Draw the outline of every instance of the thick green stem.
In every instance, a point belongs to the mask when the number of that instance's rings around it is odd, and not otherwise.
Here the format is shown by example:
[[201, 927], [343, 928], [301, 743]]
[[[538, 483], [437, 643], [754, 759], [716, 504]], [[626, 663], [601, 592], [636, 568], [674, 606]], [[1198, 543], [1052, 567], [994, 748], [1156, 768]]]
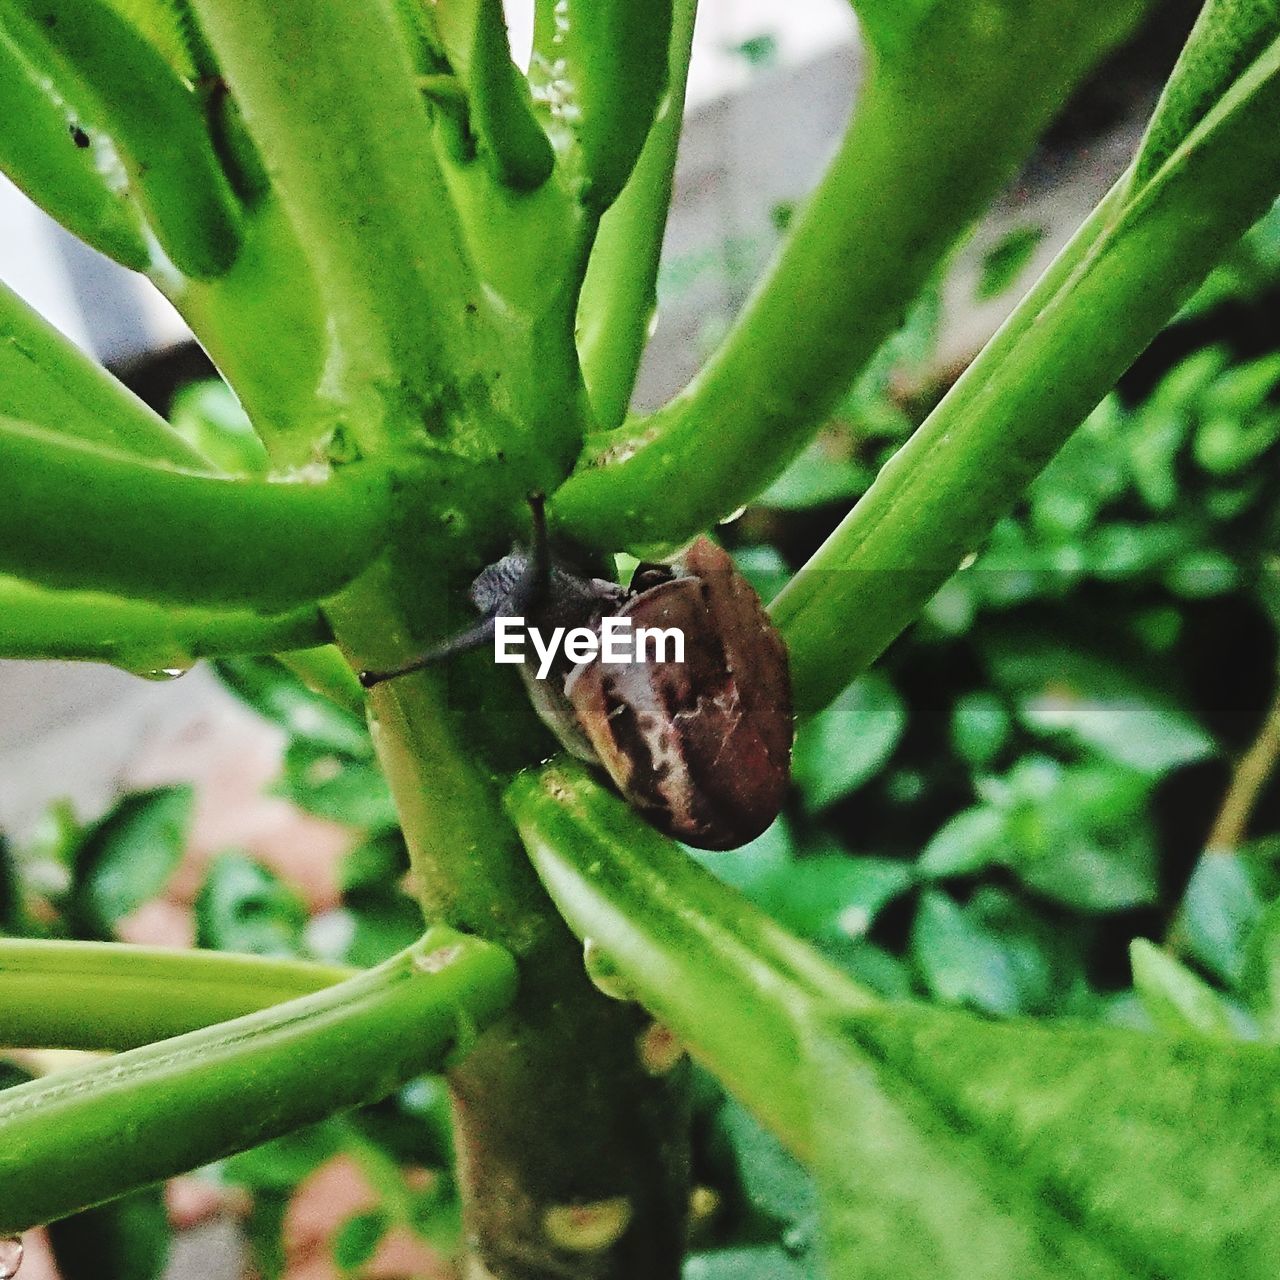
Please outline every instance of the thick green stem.
[[0, 421], [0, 570], [21, 574], [45, 585], [212, 606], [230, 604], [282, 609], [329, 594], [351, 578], [378, 552], [386, 536], [388, 494], [383, 473], [369, 464], [354, 464], [318, 482], [273, 482], [197, 475], [145, 463], [128, 456], [91, 447], [6, 418]]
[[1139, 0], [1099, 8], [1085, 1], [935, 5], [903, 55], [874, 62], [841, 150], [795, 224], [772, 269], [721, 346], [688, 389], [657, 414], [589, 442], [580, 469], [556, 497], [555, 516], [568, 531], [595, 546], [644, 550], [676, 546], [750, 501], [798, 453], [857, 373], [899, 322], [905, 307], [963, 231], [1007, 180], [1075, 83], [1133, 26], [1146, 5]]
[[[456, 225], [432, 146], [426, 109], [416, 89], [413, 57], [392, 7], [383, 0], [353, 6], [345, 0], [194, 0], [194, 6], [282, 203], [299, 232], [314, 267], [341, 365], [330, 372], [347, 388], [358, 384], [392, 398], [401, 383], [422, 404], [440, 406], [445, 382], [459, 376], [473, 322], [465, 304], [476, 301]], [[366, 418], [374, 403], [359, 405]]]
[[807, 711], [822, 706], [875, 659], [981, 540], [1240, 234], [1264, 212], [1280, 188], [1280, 44], [1275, 40], [1147, 183], [1135, 190], [1126, 176], [924, 424], [885, 468], [865, 496], [774, 603], [773, 612], [788, 641], [799, 708]]
[[19, 1232], [258, 1144], [342, 1110], [375, 1101], [424, 1070], [438, 1070], [509, 1003], [516, 983], [511, 956], [479, 940], [436, 928], [406, 952], [374, 970], [280, 1006], [0, 1092], [0, 1235]]
[[0, 1046], [8, 1048], [53, 1048], [98, 1051], [131, 1049], [243, 1016], [322, 990], [355, 975], [343, 967], [261, 957], [131, 946], [115, 943], [52, 941], [0, 938]]
[[807, 1098], [794, 1085], [802, 1014], [817, 1004], [855, 1011], [875, 1006], [873, 997], [696, 864], [673, 843], [643, 823], [622, 801], [602, 788], [580, 764], [559, 762], [517, 777], [508, 793], [508, 805], [540, 878], [574, 932], [594, 943], [616, 978], [803, 1159], [811, 1156], [811, 1118]]
[[9, 289], [0, 284], [0, 414], [32, 423], [66, 435], [162, 462], [199, 470], [212, 470], [211, 465], [163, 420]]
[[[646, 1021], [639, 1011], [604, 999], [586, 980], [580, 950], [541, 889], [500, 805], [500, 787], [515, 771], [545, 754], [548, 744], [511, 672], [495, 671], [485, 653], [379, 686], [368, 695], [372, 731], [399, 809], [416, 883], [426, 913], [504, 944], [520, 958], [521, 988], [515, 1005], [451, 1074], [465, 1222], [475, 1254], [491, 1274], [506, 1280], [557, 1280], [569, 1275], [676, 1280], [684, 1250], [688, 1187], [687, 1121], [682, 1073], [650, 1075], [639, 1048]], [[403, 628], [394, 605], [424, 589], [419, 579], [393, 599], [369, 575], [335, 602], [333, 617], [340, 639], [361, 662], [387, 652]], [[572, 1224], [602, 1217], [617, 1227], [592, 1243]]]
[[15, 578], [0, 576], [0, 658], [82, 660], [104, 662], [139, 672], [188, 667], [201, 658], [265, 653], [325, 642], [330, 632], [318, 607], [306, 607], [284, 614], [269, 616], [242, 610], [216, 611], [148, 603], [92, 592], [49, 590]]

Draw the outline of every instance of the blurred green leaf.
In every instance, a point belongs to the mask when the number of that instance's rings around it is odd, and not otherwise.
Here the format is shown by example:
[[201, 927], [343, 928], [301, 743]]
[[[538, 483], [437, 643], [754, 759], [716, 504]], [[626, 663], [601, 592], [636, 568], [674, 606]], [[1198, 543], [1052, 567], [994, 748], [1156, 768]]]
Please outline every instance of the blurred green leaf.
[[915, 879], [909, 864], [887, 859], [856, 857], [833, 853], [803, 858], [774, 879], [769, 892], [756, 902], [782, 923], [807, 938], [841, 936], [856, 939], [866, 934], [882, 908], [909, 888]]
[[388, 1216], [383, 1210], [372, 1210], [355, 1214], [344, 1221], [335, 1234], [332, 1241], [332, 1254], [334, 1262], [339, 1269], [345, 1272], [355, 1271], [370, 1261], [392, 1224]]
[[126, 794], [109, 813], [85, 830], [77, 846], [69, 911], [77, 937], [110, 940], [119, 921], [161, 892], [183, 856], [194, 803], [194, 793], [190, 786], [176, 786]]
[[398, 816], [385, 779], [373, 759], [355, 759], [308, 738], [299, 737], [292, 740], [286, 750], [284, 774], [272, 789], [305, 811], [338, 822], [379, 832], [398, 826]]
[[231, 474], [261, 475], [267, 473], [269, 462], [266, 450], [232, 389], [219, 378], [189, 383], [177, 391], [170, 406], [169, 419], [178, 434], [219, 468]]
[[795, 781], [810, 811], [825, 809], [862, 785], [884, 764], [898, 743], [906, 724], [906, 708], [887, 676], [874, 671], [852, 684], [837, 700], [811, 720], [801, 725], [796, 737], [793, 761]]
[[761, 1246], [732, 1247], [693, 1254], [685, 1260], [681, 1280], [814, 1280], [816, 1274], [809, 1266], [789, 1255], [781, 1244], [770, 1244]]
[[1215, 753], [1217, 745], [1191, 714], [1178, 704], [1176, 691], [1167, 680], [1159, 683], [1120, 652], [1093, 652], [1079, 644], [1063, 645], [1062, 639], [1035, 632], [997, 636], [984, 645], [984, 655], [995, 680], [1011, 691], [1021, 721], [1034, 732], [1062, 736], [1152, 778]]
[[1265, 901], [1259, 889], [1260, 871], [1249, 859], [1231, 850], [1209, 850], [1200, 858], [1184, 893], [1179, 928], [1187, 953], [1228, 986], [1235, 986], [1243, 976], [1246, 958], [1246, 946], [1264, 911]]
[[1267, 1039], [1273, 1042], [1280, 1041], [1280, 898], [1265, 908], [1246, 941], [1243, 970], [1239, 987], [1242, 995], [1255, 1015]]
[[52, 1223], [47, 1227], [49, 1243], [62, 1280], [156, 1280], [164, 1273], [170, 1252], [172, 1236], [162, 1187], [152, 1187]]
[[919, 875], [931, 877], [942, 877], [969, 874], [1001, 860], [1006, 847], [1007, 835], [1004, 815], [993, 807], [981, 806], [966, 810], [950, 819], [927, 844], [917, 864]]
[[799, 510], [830, 503], [847, 501], [861, 494], [868, 487], [871, 477], [866, 469], [852, 462], [832, 455], [830, 442], [820, 437], [804, 450], [786, 470], [756, 500], [760, 506], [782, 510]]
[[980, 273], [975, 292], [976, 300], [980, 302], [995, 298], [1013, 286], [1029, 265], [1035, 253], [1047, 234], [1047, 230], [1043, 225], [1029, 224], [1011, 229], [984, 253], [980, 265]]
[[314, 692], [273, 657], [224, 658], [215, 664], [217, 674], [230, 691], [265, 718], [283, 728], [291, 737], [357, 760], [372, 759], [373, 750], [363, 721], [320, 694]]
[[1154, 1023], [1166, 1031], [1177, 1033], [1193, 1032], [1215, 1039], [1230, 1040], [1236, 1038], [1236, 1029], [1226, 1002], [1206, 983], [1166, 953], [1145, 939], [1137, 938], [1129, 945], [1135, 987]]
[[354, 894], [348, 894], [343, 905], [313, 918], [306, 931], [307, 945], [317, 958], [368, 968], [380, 963], [411, 944], [422, 932], [424, 924], [420, 908], [414, 900], [397, 891], [363, 890]]
[[1069, 935], [1002, 891], [986, 888], [979, 891], [963, 908], [946, 894], [932, 890], [922, 894], [911, 933], [911, 951], [917, 969], [930, 992], [942, 1003], [966, 1005], [996, 1015], [1049, 1013], [1056, 1009], [1071, 989], [1083, 982], [1080, 958]]
[[224, 852], [212, 861], [195, 904], [198, 947], [257, 955], [296, 956], [307, 918], [306, 907], [299, 895], [259, 862], [240, 852]]
[[769, 545], [757, 545], [739, 549], [734, 554], [735, 564], [760, 597], [766, 606], [791, 577], [791, 571], [779, 551]]
[[339, 1122], [330, 1120], [298, 1131], [227, 1159], [218, 1166], [219, 1177], [226, 1183], [244, 1187], [254, 1192], [288, 1192], [341, 1150], [343, 1143]]
[[387, 889], [396, 886], [409, 870], [409, 857], [402, 833], [397, 829], [376, 832], [344, 855], [339, 870], [339, 887], [344, 894], [365, 889]]
[[1008, 740], [1011, 725], [1009, 712], [1003, 699], [994, 692], [979, 690], [964, 694], [953, 706], [951, 724], [951, 742], [954, 751], [974, 768], [982, 769], [989, 767]]
[[845, 1280], [880, 1280], [915, 1275], [991, 1280], [1132, 1280], [1136, 1274], [1173, 1280], [1218, 1280], [1228, 1257], [1232, 1277], [1267, 1280], [1280, 1250], [1280, 1168], [1275, 1159], [1278, 1083], [1276, 1054], [1259, 1046], [1228, 1045], [1094, 1027], [991, 1022], [960, 1013], [897, 1004], [850, 1016], [819, 1012], [807, 1023], [803, 1069], [813, 1108], [814, 1167], [823, 1201], [828, 1275]]

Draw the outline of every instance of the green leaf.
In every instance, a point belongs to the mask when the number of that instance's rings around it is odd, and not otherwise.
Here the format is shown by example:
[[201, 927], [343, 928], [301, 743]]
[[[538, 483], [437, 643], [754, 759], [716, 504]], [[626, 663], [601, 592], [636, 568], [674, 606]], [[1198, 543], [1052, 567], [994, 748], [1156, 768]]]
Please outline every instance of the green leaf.
[[835, 502], [844, 502], [861, 494], [868, 486], [872, 477], [866, 468], [832, 454], [830, 441], [820, 438], [808, 446], [756, 500], [759, 505], [780, 510], [801, 510]]
[[172, 1236], [162, 1187], [151, 1187], [48, 1225], [49, 1242], [62, 1280], [157, 1280], [165, 1271], [170, 1252]]
[[804, 857], [776, 877], [768, 893], [754, 900], [784, 925], [809, 938], [860, 938], [868, 932], [881, 908], [908, 889], [915, 880], [909, 863], [835, 853]]
[[1259, 918], [1246, 943], [1244, 968], [1239, 989], [1271, 1041], [1280, 1040], [1280, 898], [1270, 904]]
[[363, 890], [385, 890], [395, 887], [409, 870], [409, 857], [403, 836], [399, 829], [377, 833], [347, 852], [343, 857], [339, 870], [339, 886], [344, 895]]
[[1030, 263], [1037, 249], [1047, 235], [1047, 229], [1041, 225], [1030, 224], [1012, 229], [983, 254], [980, 266], [980, 275], [975, 291], [976, 300], [980, 302], [995, 298], [1013, 286]]
[[423, 931], [422, 911], [414, 900], [399, 891], [363, 891], [347, 895], [344, 905], [313, 918], [307, 930], [308, 947], [320, 958], [345, 963], [361, 968], [373, 967], [407, 946]]
[[945, 823], [927, 844], [917, 864], [917, 870], [922, 876], [939, 877], [969, 874], [1001, 860], [1005, 853], [1008, 839], [1005, 816], [995, 808], [983, 805], [963, 811]]
[[341, 1271], [348, 1272], [356, 1270], [370, 1261], [391, 1225], [389, 1215], [383, 1210], [374, 1210], [356, 1214], [344, 1221], [334, 1236], [332, 1243], [332, 1259]]
[[1191, 714], [1180, 706], [1167, 681], [1159, 684], [1123, 656], [1091, 651], [1076, 643], [1065, 649], [1060, 640], [1047, 634], [1001, 635], [985, 646], [985, 656], [994, 678], [1013, 692], [1020, 720], [1035, 732], [1064, 737], [1153, 778], [1172, 769], [1215, 754], [1217, 745]]
[[946, 894], [930, 890], [922, 895], [912, 929], [911, 950], [918, 971], [935, 998], [947, 1004], [964, 1004], [991, 1014], [1046, 1013], [1059, 1008], [1068, 992], [1082, 982], [1079, 957], [1064, 932], [1000, 890], [983, 889], [961, 908]]
[[1008, 739], [1010, 728], [1010, 715], [1003, 699], [994, 692], [979, 690], [963, 695], [953, 706], [951, 724], [951, 740], [954, 751], [976, 769], [990, 766]]
[[1259, 891], [1259, 870], [1247, 858], [1228, 850], [1209, 850], [1199, 860], [1184, 893], [1179, 928], [1187, 953], [1228, 986], [1235, 986], [1243, 976], [1246, 958], [1246, 946], [1264, 911], [1265, 902]]
[[828, 708], [798, 729], [793, 760], [794, 777], [809, 810], [816, 811], [828, 807], [868, 781], [884, 764], [899, 741], [906, 724], [906, 708], [887, 676], [873, 672], [853, 684]]
[[215, 666], [218, 676], [230, 691], [265, 718], [281, 727], [291, 736], [359, 760], [371, 758], [373, 753], [366, 727], [360, 718], [338, 706], [330, 699], [311, 690], [276, 659], [264, 656], [220, 660]]
[[1261, 1280], [1272, 1275], [1280, 1242], [1280, 1166], [1275, 1159], [1280, 1093], [1276, 1054], [1256, 1046], [1223, 1045], [1092, 1027], [992, 1023], [964, 1015], [900, 1004], [846, 1018], [817, 1017], [809, 1024], [804, 1062], [818, 1147], [815, 1167], [824, 1203], [829, 1275], [845, 1280], [893, 1280], [910, 1275], [949, 1280], [1115, 1280], [1160, 1276], [1167, 1280], [1220, 1280], [1225, 1264], [1233, 1277]]
[[26, 42], [28, 53], [43, 49], [41, 69], [56, 85], [65, 82], [90, 96], [104, 131], [108, 133], [129, 176], [132, 192], [144, 208], [159, 242], [177, 270], [201, 280], [225, 275], [238, 256], [242, 238], [241, 211], [212, 146], [197, 95], [146, 40], [104, 0], [26, 0], [22, 7], [36, 38]]
[[[151, 256], [144, 239], [138, 212], [108, 179], [99, 156], [109, 141], [92, 120], [84, 117], [27, 55], [9, 31], [0, 26], [0, 113], [7, 120], [21, 120], [23, 127], [0, 130], [0, 169], [37, 204], [85, 242], [125, 266], [141, 271], [149, 265]], [[12, 16], [0, 15], [12, 24]]]
[[85, 831], [76, 849], [73, 886], [68, 910], [79, 938], [110, 940], [119, 921], [161, 892], [183, 855], [194, 804], [194, 793], [190, 786], [175, 786], [128, 794], [104, 817]]
[[816, 1204], [812, 1180], [802, 1165], [736, 1101], [728, 1098], [716, 1115], [716, 1128], [727, 1140], [734, 1154], [740, 1190], [751, 1209], [760, 1216], [786, 1224], [791, 1224], [811, 1214]]
[[1135, 987], [1147, 1011], [1157, 1026], [1174, 1033], [1194, 1032], [1215, 1039], [1230, 1040], [1236, 1038], [1236, 1030], [1228, 1007], [1223, 999], [1206, 983], [1166, 953], [1145, 939], [1137, 938], [1129, 945]]
[[512, 61], [501, 0], [467, 0], [438, 7], [433, 10], [454, 70], [467, 86], [469, 101], [469, 123], [497, 180], [521, 192], [538, 187], [550, 176], [554, 162], [553, 147], [534, 116], [528, 83]]
[[857, 13], [860, 29], [877, 52], [888, 59], [905, 57], [913, 36], [940, 0], [855, 0], [854, 7]]
[[763, 603], [768, 604], [790, 577], [791, 570], [778, 550], [767, 544], [738, 549], [733, 556], [735, 565], [759, 595]]
[[219, 468], [231, 474], [263, 475], [267, 472], [269, 460], [264, 446], [232, 389], [220, 379], [208, 379], [187, 384], [176, 393], [169, 409], [169, 420], [178, 434]]
[[534, 48], [529, 72], [536, 103], [544, 115], [557, 150], [572, 148], [578, 153], [573, 180], [579, 199], [594, 210], [606, 209], [621, 192], [640, 155], [666, 85], [672, 25], [672, 0], [651, 0], [643, 6], [621, 0], [538, 0], [535, 9]]
[[265, 956], [296, 956], [308, 913], [300, 896], [254, 859], [235, 851], [220, 854], [211, 864], [195, 904], [198, 947]]
[[789, 1254], [781, 1244], [771, 1244], [764, 1246], [734, 1247], [692, 1254], [686, 1259], [682, 1272], [682, 1280], [813, 1280], [814, 1273], [810, 1268]]
[[333, 1121], [312, 1125], [230, 1157], [218, 1165], [219, 1176], [227, 1183], [248, 1188], [257, 1195], [266, 1192], [291, 1193], [297, 1185], [342, 1149], [343, 1140], [339, 1124]]
[[398, 826], [398, 814], [385, 779], [373, 760], [356, 760], [318, 744], [309, 738], [293, 739], [286, 750], [284, 776], [272, 789], [307, 812], [338, 822], [379, 832]]

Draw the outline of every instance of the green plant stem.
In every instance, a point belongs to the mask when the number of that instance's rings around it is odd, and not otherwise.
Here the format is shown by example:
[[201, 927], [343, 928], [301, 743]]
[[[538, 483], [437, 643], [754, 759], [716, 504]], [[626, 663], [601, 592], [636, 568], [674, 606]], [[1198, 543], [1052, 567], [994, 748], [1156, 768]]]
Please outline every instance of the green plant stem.
[[811, 1158], [811, 1121], [807, 1098], [795, 1085], [801, 1015], [816, 1004], [838, 1006], [850, 1012], [874, 1007], [879, 1001], [697, 865], [674, 844], [643, 823], [622, 801], [602, 788], [579, 763], [559, 762], [519, 775], [507, 793], [507, 804], [541, 880], [576, 935], [593, 941], [639, 1000], [800, 1158]]
[[33, 38], [25, 43], [30, 53], [47, 41], [48, 52], [39, 69], [56, 83], [70, 71], [92, 95], [94, 113], [111, 138], [128, 173], [131, 188], [169, 259], [185, 275], [206, 279], [223, 273], [234, 261], [240, 245], [240, 207], [213, 148], [197, 95], [122, 14], [104, 0], [0, 0], [0, 13], [8, 7], [13, 24], [28, 18]]
[[1245, 842], [1254, 810], [1267, 784], [1271, 780], [1280, 761], [1280, 691], [1271, 704], [1256, 738], [1236, 764], [1232, 777], [1206, 841], [1205, 853], [1234, 852]]
[[326, 314], [343, 359], [342, 378], [348, 387], [376, 388], [389, 398], [402, 381], [418, 403], [439, 408], [444, 380], [457, 376], [470, 348], [468, 301], [476, 303], [461, 242], [431, 142], [426, 109], [416, 89], [413, 59], [391, 7], [381, 2], [353, 6], [345, 0], [195, 0], [193, 5], [279, 196], [313, 263]]
[[422, 1071], [437, 1070], [510, 1002], [515, 988], [515, 967], [508, 954], [479, 940], [436, 927], [411, 949], [372, 971], [274, 1008], [0, 1092], [0, 1234], [16, 1233], [247, 1148], [334, 1113], [377, 1100]]
[[771, 606], [788, 642], [799, 710], [810, 712], [825, 704], [874, 660], [1015, 502], [1031, 480], [1208, 273], [1218, 257], [1265, 211], [1280, 187], [1280, 45], [1277, 39], [1147, 183], [1134, 192], [1126, 176], [921, 427], [885, 468], [865, 496]]
[[388, 494], [382, 472], [368, 464], [351, 465], [319, 482], [273, 482], [199, 475], [148, 464], [128, 456], [91, 447], [11, 419], [0, 419], [0, 570], [15, 572], [45, 585], [212, 606], [231, 604], [279, 610], [328, 594], [346, 582], [376, 554], [386, 536]]
[[214, 469], [163, 420], [4, 285], [0, 283], [0, 413], [78, 438], [158, 461], [201, 470]]
[[[10, 33], [0, 26], [0, 116], [22, 120], [22, 128], [6, 129], [0, 137], [0, 168], [33, 200], [84, 241], [132, 269], [145, 269], [152, 260], [138, 213], [119, 184], [110, 182], [99, 159], [104, 139], [87, 131], [78, 113], [49, 78], [32, 65]], [[77, 137], [87, 145], [76, 145]]]
[[799, 452], [855, 376], [900, 321], [904, 309], [962, 232], [1008, 179], [1075, 83], [1131, 28], [1146, 6], [1139, 0], [1110, 6], [1040, 1], [987, 5], [979, 21], [970, 3], [935, 5], [901, 55], [874, 61], [841, 149], [797, 220], [767, 276], [715, 354], [685, 392], [656, 414], [590, 440], [578, 471], [555, 498], [555, 517], [569, 532], [594, 546], [656, 552], [681, 543], [750, 501]]
[[[645, 1023], [640, 1012], [602, 998], [585, 978], [580, 949], [541, 890], [500, 803], [500, 787], [516, 770], [546, 753], [548, 742], [517, 682], [479, 653], [441, 668], [383, 683], [367, 697], [374, 739], [397, 804], [424, 913], [503, 944], [519, 957], [522, 983], [516, 1004], [450, 1075], [466, 1232], [475, 1256], [493, 1276], [549, 1279], [583, 1272], [641, 1280], [676, 1280], [684, 1250], [688, 1194], [687, 1107], [682, 1077], [654, 1078], [644, 1071], [635, 1045]], [[422, 574], [393, 591], [370, 573], [335, 601], [330, 612], [340, 639], [361, 666], [387, 652], [388, 638], [404, 628], [399, 611], [420, 593], [430, 603], [439, 581]], [[630, 1208], [628, 1229], [587, 1258], [549, 1230], [557, 1209], [619, 1198]]]
[[15, 578], [0, 576], [0, 658], [81, 660], [105, 662], [137, 672], [189, 667], [200, 658], [275, 652], [279, 649], [324, 642], [330, 632], [319, 609], [307, 606], [290, 613], [268, 616], [248, 611], [216, 611], [159, 605], [91, 592], [52, 591]]
[[123, 944], [0, 938], [0, 1044], [7, 1048], [51, 1048], [89, 1050], [127, 1050], [243, 1016], [321, 990], [354, 976], [354, 971], [343, 967], [272, 958], [132, 946]]
[[668, 63], [667, 88], [636, 166], [617, 200], [602, 216], [582, 288], [578, 311], [578, 343], [583, 372], [598, 427], [606, 430], [616, 428], [625, 417], [657, 303], [656, 282], [681, 130], [697, 0], [676, 0], [673, 6], [673, 27]]

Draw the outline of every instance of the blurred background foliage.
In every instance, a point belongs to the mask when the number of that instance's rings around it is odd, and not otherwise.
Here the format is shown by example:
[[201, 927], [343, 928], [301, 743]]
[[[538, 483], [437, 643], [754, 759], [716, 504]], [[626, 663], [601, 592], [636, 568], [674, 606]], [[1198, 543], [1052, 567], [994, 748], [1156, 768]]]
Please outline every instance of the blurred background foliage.
[[[1066, 1018], [1172, 1028], [1212, 1037], [1280, 1038], [1280, 795], [1272, 778], [1280, 751], [1280, 485], [1280, 357], [1267, 321], [1280, 297], [1280, 208], [1250, 234], [1003, 522], [871, 673], [798, 733], [793, 800], [770, 832], [737, 853], [693, 856], [885, 996], [968, 1007], [994, 1017]], [[404, 884], [409, 860], [363, 722], [268, 658], [221, 662], [225, 686], [288, 736], [277, 792], [300, 809], [359, 829], [341, 867], [341, 903], [311, 919], [298, 892], [244, 852], [228, 849], [212, 862], [194, 905], [198, 946], [371, 965], [412, 941], [422, 922]], [[443, 1085], [424, 1078], [379, 1106], [227, 1161], [208, 1176], [250, 1194], [247, 1224], [256, 1270], [273, 1277], [284, 1267], [281, 1225], [296, 1186], [336, 1154], [353, 1159], [380, 1199], [342, 1224], [330, 1244], [339, 1271], [358, 1274], [390, 1231], [404, 1228], [447, 1256], [459, 1232]], [[946, 387], [923, 382], [938, 307], [927, 295], [815, 444], [722, 536], [766, 599], [803, 562]], [[85, 825], [59, 806], [21, 849], [0, 842], [0, 928], [13, 935], [111, 939], [120, 920], [162, 891], [182, 856], [194, 800], [188, 787], [125, 794], [110, 812]], [[708, 1077], [698, 1077], [694, 1254], [686, 1274], [699, 1279], [810, 1276], [816, 1209], [806, 1174]], [[150, 1279], [163, 1271], [169, 1227], [154, 1192], [61, 1223], [51, 1239], [65, 1277]], [[192, 386], [177, 398], [173, 416], [187, 431], [235, 436], [235, 405], [210, 386]], [[1036, 233], [1019, 228], [991, 256], [978, 288], [1006, 288]]]

